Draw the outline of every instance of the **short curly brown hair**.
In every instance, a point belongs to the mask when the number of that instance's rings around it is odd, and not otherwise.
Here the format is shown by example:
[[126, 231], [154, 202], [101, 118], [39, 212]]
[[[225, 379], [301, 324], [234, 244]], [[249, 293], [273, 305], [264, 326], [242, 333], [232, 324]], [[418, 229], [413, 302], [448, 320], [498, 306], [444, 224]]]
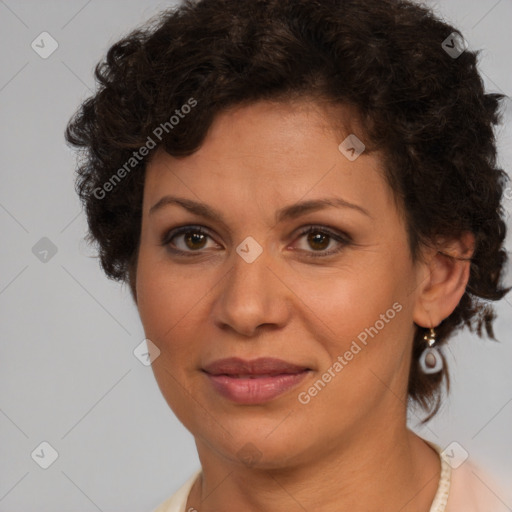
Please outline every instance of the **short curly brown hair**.
[[[189, 156], [200, 147], [214, 118], [229, 107], [260, 100], [319, 99], [354, 107], [362, 121], [367, 144], [384, 153], [386, 176], [405, 214], [411, 253], [417, 259], [420, 246], [439, 236], [457, 237], [467, 230], [477, 238], [467, 289], [455, 310], [437, 329], [441, 343], [464, 325], [482, 335], [482, 328], [493, 339], [494, 310], [488, 303], [507, 294], [500, 279], [507, 254], [503, 247], [506, 231], [501, 202], [507, 174], [497, 167], [494, 127], [499, 121], [500, 94], [486, 94], [477, 67], [477, 54], [454, 44], [463, 37], [458, 30], [436, 17], [429, 9], [404, 0], [188, 0], [179, 7], [164, 12], [112, 46], [95, 70], [99, 90], [83, 103], [66, 128], [66, 140], [82, 153], [75, 183], [89, 222], [88, 242], [97, 242], [102, 268], [109, 277], [129, 283], [134, 297], [145, 167], [149, 157], [138, 151], [158, 134], [158, 145], [174, 156]], [[426, 375], [418, 367], [425, 329], [418, 327], [415, 335], [408, 396], [430, 412], [430, 418], [439, 408], [443, 376], [449, 385], [448, 374]], [[198, 107], [178, 109], [195, 101]], [[450, 55], [449, 47], [463, 53]]]

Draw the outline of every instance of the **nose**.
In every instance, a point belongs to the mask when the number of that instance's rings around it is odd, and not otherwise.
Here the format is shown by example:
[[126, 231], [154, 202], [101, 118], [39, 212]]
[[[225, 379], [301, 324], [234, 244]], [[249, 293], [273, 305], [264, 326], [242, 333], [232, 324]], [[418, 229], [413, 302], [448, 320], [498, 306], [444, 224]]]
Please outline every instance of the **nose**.
[[234, 264], [224, 277], [217, 289], [217, 294], [212, 313], [216, 325], [223, 330], [231, 330], [245, 337], [251, 337], [264, 328], [269, 329], [277, 329], [286, 324], [290, 313], [288, 296], [291, 292], [279, 277], [278, 266], [272, 260], [272, 255], [264, 249], [257, 259], [250, 263], [236, 253], [234, 255]]

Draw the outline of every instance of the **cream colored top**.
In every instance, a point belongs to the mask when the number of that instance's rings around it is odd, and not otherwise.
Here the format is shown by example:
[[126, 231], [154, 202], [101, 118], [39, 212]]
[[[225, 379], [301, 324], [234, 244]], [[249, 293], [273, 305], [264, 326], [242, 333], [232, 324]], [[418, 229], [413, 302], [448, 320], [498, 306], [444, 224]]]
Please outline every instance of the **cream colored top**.
[[[467, 461], [455, 469], [450, 466], [448, 459], [442, 456], [439, 446], [429, 443], [440, 453], [441, 473], [437, 491], [429, 512], [510, 512], [512, 509], [506, 505], [506, 498], [489, 481], [476, 466]], [[191, 507], [186, 511], [187, 498], [194, 483], [201, 472], [200, 468], [188, 479], [176, 493], [158, 507], [154, 512], [200, 512]]]

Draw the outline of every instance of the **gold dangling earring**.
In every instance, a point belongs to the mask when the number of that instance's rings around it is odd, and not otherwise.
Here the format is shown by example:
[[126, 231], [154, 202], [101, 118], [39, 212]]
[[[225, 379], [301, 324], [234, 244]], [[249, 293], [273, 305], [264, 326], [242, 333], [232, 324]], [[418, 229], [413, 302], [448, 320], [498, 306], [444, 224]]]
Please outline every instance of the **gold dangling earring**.
[[430, 333], [424, 336], [424, 339], [428, 345], [421, 354], [419, 361], [420, 366], [424, 374], [431, 374], [440, 372], [443, 368], [443, 360], [440, 352], [434, 345], [436, 341], [436, 333], [434, 328], [430, 328]]

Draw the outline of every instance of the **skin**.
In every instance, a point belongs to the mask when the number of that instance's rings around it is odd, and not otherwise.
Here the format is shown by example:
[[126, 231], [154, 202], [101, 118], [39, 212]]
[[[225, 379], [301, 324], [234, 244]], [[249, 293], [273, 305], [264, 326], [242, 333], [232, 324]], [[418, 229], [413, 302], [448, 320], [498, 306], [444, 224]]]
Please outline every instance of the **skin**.
[[[440, 470], [439, 455], [406, 427], [406, 401], [412, 342], [416, 326], [435, 327], [454, 310], [464, 292], [469, 275], [469, 262], [453, 260], [425, 247], [421, 260], [412, 261], [403, 216], [384, 177], [380, 153], [364, 153], [352, 163], [337, 148], [350, 132], [365, 140], [352, 110], [304, 100], [285, 103], [258, 102], [226, 111], [216, 118], [201, 148], [191, 156], [176, 159], [159, 149], [147, 166], [141, 236], [136, 277], [136, 300], [146, 334], [161, 351], [152, 368], [164, 397], [181, 422], [194, 436], [203, 471], [190, 492], [186, 510], [193, 508], [201, 512], [236, 510], [255, 511], [376, 511], [427, 512], [436, 492]], [[231, 356], [244, 358], [275, 357], [313, 369], [298, 386], [266, 404], [238, 405], [217, 394], [200, 368], [208, 362]], [[309, 389], [365, 329], [372, 326], [397, 302], [403, 307], [308, 404], [299, 403], [298, 394]], [[278, 223], [274, 221], [275, 211], [298, 201], [339, 197], [366, 210], [367, 215], [351, 207], [329, 207]], [[204, 203], [222, 213], [225, 223], [209, 220], [172, 203], [150, 213], [150, 208], [167, 194]], [[171, 229], [184, 225], [202, 226], [209, 236], [187, 245], [185, 235], [178, 235], [166, 248], [160, 241]], [[346, 245], [328, 237], [317, 244], [300, 232], [313, 224], [351, 237]], [[438, 240], [438, 246], [450, 255], [470, 256], [473, 242], [469, 234], [458, 240]], [[248, 264], [235, 250], [250, 235], [264, 250], [254, 262]], [[237, 453], [247, 451], [249, 442], [259, 453], [249, 465]], [[194, 253], [191, 258], [170, 253], [170, 247]], [[317, 256], [339, 248], [337, 255]]]

